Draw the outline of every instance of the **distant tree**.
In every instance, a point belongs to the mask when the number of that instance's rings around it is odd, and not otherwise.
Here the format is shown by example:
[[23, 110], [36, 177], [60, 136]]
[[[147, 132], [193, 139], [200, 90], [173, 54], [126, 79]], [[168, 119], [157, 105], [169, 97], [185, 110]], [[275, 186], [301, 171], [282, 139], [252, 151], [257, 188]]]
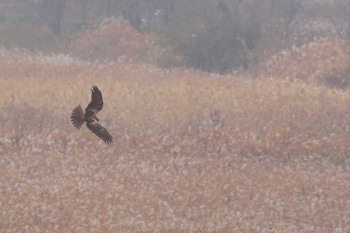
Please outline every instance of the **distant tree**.
[[255, 46], [260, 36], [260, 26], [256, 18], [252, 17], [241, 10], [240, 5], [242, 0], [222, 0], [216, 3], [212, 1], [188, 0], [177, 1], [175, 14], [173, 22], [168, 26], [167, 33], [173, 45], [176, 45], [178, 50], [182, 55], [187, 66], [211, 72], [225, 73], [234, 70], [246, 69], [251, 63], [248, 55]]
[[66, 6], [67, 0], [48, 0], [48, 9], [47, 7], [48, 12], [52, 13], [52, 15], [48, 17], [49, 23], [50, 28], [51, 28], [55, 35], [59, 35], [61, 31], [62, 27], [62, 23], [64, 10], [65, 6]]
[[140, 30], [141, 28], [142, 21], [140, 4], [140, 0], [117, 0], [118, 5], [121, 9], [121, 11], [123, 18], [127, 20], [135, 29]]
[[271, 4], [271, 12], [270, 16], [271, 16], [276, 19], [278, 18], [283, 20], [285, 26], [284, 30], [285, 38], [289, 39], [291, 27], [299, 11], [301, 10], [302, 6], [303, 0], [273, 0]]
[[85, 0], [79, 0], [80, 12], [80, 19], [82, 24], [85, 24], [87, 20], [87, 1]]
[[[348, 38], [350, 38], [350, 1], [346, 0], [339, 0], [339, 2], [336, 6], [335, 13], [337, 16], [345, 21], [345, 24], [344, 24], [346, 28], [344, 30], [345, 36]], [[341, 20], [336, 20], [336, 17], [333, 17], [332, 19], [335, 25], [338, 25], [342, 22], [338, 22]]]
[[[169, 22], [173, 14], [174, 10], [174, 6], [175, 0], [114, 0], [116, 4], [115, 7], [117, 7], [123, 18], [129, 22], [131, 26], [140, 31], [142, 31], [143, 27], [145, 23], [149, 26], [151, 30], [155, 30], [159, 29], [159, 25], [155, 25], [160, 22], [160, 24], [165, 25]], [[109, 6], [110, 7], [113, 0], [106, 0]]]
[[35, 11], [41, 20], [43, 22], [48, 25], [52, 31], [55, 35], [59, 35], [61, 33], [62, 27], [62, 22], [64, 13], [64, 9], [67, 3], [67, 0], [33, 0], [28, 2]]

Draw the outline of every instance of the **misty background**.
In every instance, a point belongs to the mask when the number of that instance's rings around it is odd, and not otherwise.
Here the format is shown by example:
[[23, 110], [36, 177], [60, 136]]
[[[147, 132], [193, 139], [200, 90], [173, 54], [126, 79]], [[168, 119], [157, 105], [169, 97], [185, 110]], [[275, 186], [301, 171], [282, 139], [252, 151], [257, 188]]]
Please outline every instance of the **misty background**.
[[[225, 1], [209, 0], [103, 0], [99, 1], [89, 0], [9, 0], [0, 2], [0, 45], [6, 48], [23, 48], [33, 51], [47, 53], [63, 53], [80, 58], [97, 61], [129, 59], [152, 63], [164, 68], [183, 66], [210, 72], [226, 73], [236, 71], [246, 71], [262, 63], [272, 55], [295, 46], [299, 47], [322, 38], [335, 39], [349, 39], [350, 2], [346, 0], [325, 1], [319, 0], [308, 1], [302, 0], [229, 0]], [[111, 24], [123, 24], [113, 29]], [[129, 41], [124, 49], [125, 40]], [[109, 32], [103, 32], [103, 28]]]

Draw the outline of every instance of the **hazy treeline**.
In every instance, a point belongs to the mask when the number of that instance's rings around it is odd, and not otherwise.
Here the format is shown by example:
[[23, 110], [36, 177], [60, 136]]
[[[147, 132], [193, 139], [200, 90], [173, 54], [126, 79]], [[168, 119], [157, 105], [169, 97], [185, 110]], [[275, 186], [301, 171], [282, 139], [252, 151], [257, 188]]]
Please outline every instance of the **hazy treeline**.
[[346, 0], [325, 1], [321, 0], [308, 1], [304, 0], [148, 0], [32, 0], [25, 1], [14, 0], [10, 0], [1, 2], [0, 9], [0, 17], [3, 24], [10, 21], [22, 22], [45, 26], [50, 29], [54, 37], [61, 37], [63, 33], [74, 34], [107, 18], [114, 18], [127, 22], [135, 29], [141, 33], [155, 32], [165, 44], [170, 45], [177, 54], [182, 57], [182, 65], [208, 71], [224, 72], [248, 68], [258, 63], [266, 57], [276, 52], [294, 45], [312, 41], [320, 37], [343, 38], [348, 36], [350, 19], [350, 2]]

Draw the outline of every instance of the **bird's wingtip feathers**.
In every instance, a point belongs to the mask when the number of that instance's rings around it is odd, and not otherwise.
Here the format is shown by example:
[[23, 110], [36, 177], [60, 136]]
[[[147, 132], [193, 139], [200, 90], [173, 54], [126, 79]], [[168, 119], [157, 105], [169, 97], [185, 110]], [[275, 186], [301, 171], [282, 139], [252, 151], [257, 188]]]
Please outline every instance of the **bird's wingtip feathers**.
[[73, 109], [73, 110], [71, 114], [71, 121], [74, 127], [79, 130], [85, 121], [85, 114], [81, 106], [79, 105]]
[[91, 89], [92, 92], [99, 91], [99, 88], [95, 85], [93, 85]]

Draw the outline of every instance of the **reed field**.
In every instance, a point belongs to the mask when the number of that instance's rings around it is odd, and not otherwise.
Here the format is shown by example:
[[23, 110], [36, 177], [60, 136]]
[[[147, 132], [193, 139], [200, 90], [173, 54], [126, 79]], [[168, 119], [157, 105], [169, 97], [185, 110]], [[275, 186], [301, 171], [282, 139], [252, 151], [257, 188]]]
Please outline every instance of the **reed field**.
[[[273, 63], [268, 63], [251, 72], [233, 75], [209, 74], [182, 68], [163, 70], [150, 65], [130, 62], [92, 63], [61, 55], [43, 56], [20, 51], [0, 50], [0, 232], [94, 232], [98, 233], [119, 232], [350, 232], [350, 93], [347, 87], [341, 88], [329, 86], [324, 78], [335, 77], [350, 69], [349, 57], [339, 44], [321, 42], [290, 53]], [[104, 108], [98, 115], [100, 122], [113, 136], [114, 142], [110, 145], [104, 144], [84, 126], [78, 131], [70, 124], [70, 113], [79, 103], [84, 109], [90, 101], [92, 85], [97, 85], [103, 93]], [[334, 55], [334, 59], [324, 59]], [[316, 56], [315, 51], [322, 51]]]

